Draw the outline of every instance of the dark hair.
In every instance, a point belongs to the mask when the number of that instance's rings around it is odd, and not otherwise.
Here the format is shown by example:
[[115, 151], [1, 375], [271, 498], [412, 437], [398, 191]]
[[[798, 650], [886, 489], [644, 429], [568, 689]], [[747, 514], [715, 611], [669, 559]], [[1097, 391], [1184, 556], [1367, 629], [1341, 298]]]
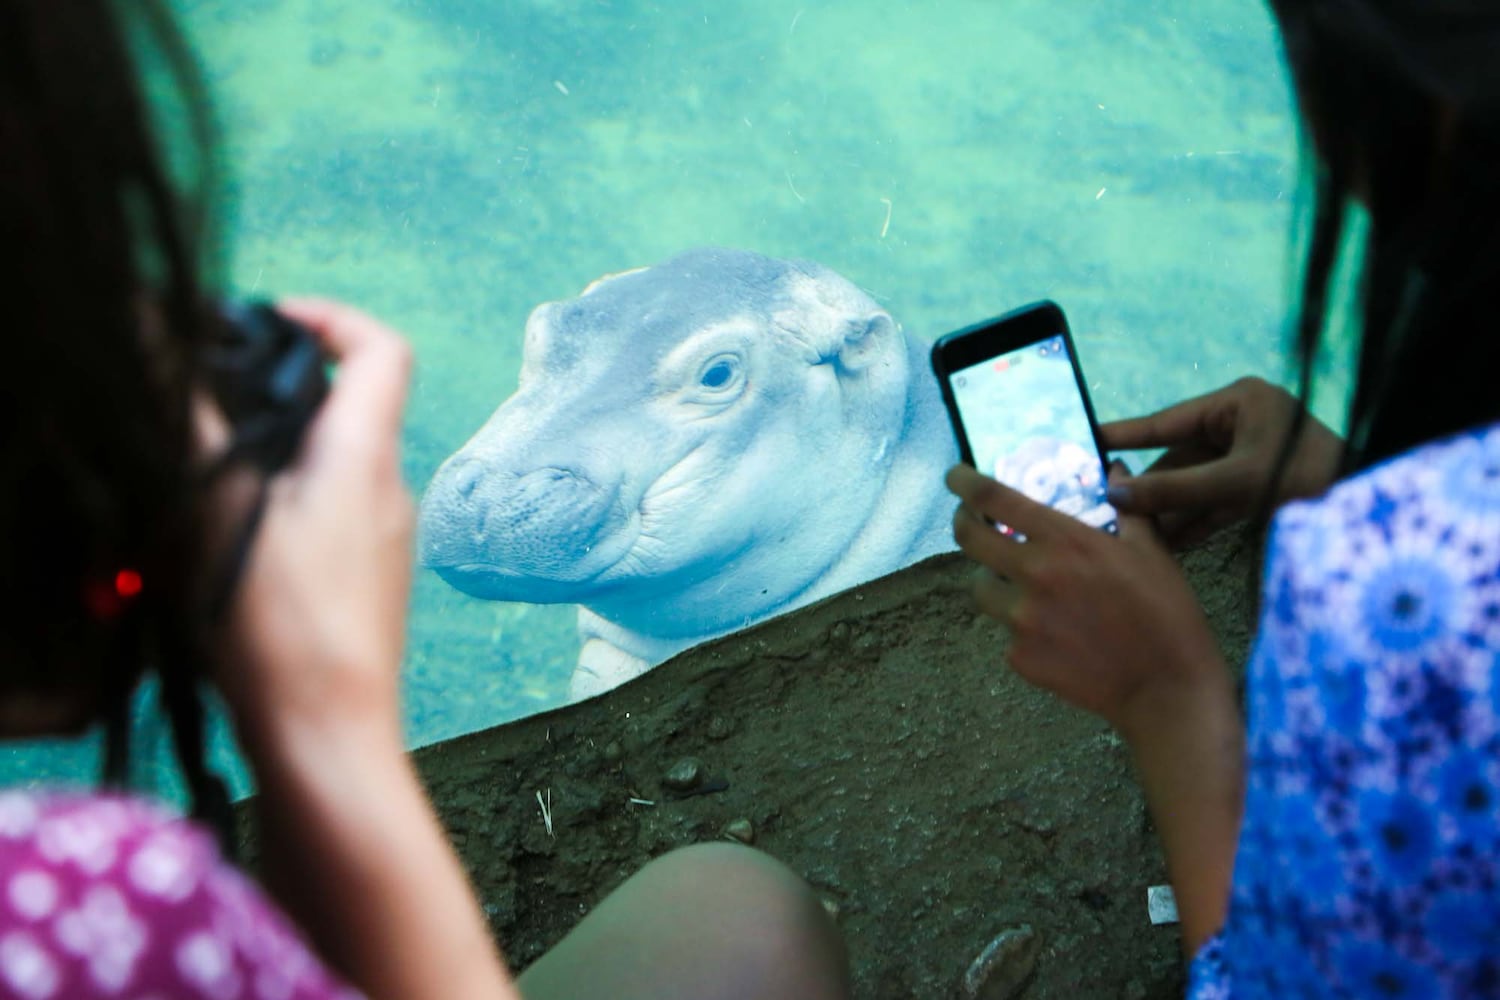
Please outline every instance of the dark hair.
[[[199, 268], [212, 272], [217, 244], [203, 206], [215, 186], [212, 132], [196, 69], [162, 4], [148, 0], [0, 0], [0, 242], [10, 248], [12, 263], [0, 272], [0, 323], [7, 360], [0, 409], [0, 695], [66, 693], [88, 697], [107, 721], [106, 777], [124, 780], [128, 703], [148, 664], [156, 670], [196, 813], [227, 815], [227, 798], [204, 766], [203, 725], [197, 686], [201, 652], [202, 510], [193, 461], [192, 391], [199, 383], [206, 322]], [[187, 154], [199, 200], [180, 200], [140, 85], [147, 67], [179, 106], [185, 126], [172, 148]]]
[[1500, 403], [1492, 362], [1496, 360], [1494, 290], [1500, 287], [1500, 22], [1498, 0], [1272, 0], [1316, 163], [1316, 189], [1296, 337], [1302, 396], [1306, 400], [1328, 316], [1333, 273], [1349, 227], [1351, 200], [1357, 197], [1368, 208], [1369, 228], [1360, 251], [1359, 342], [1356, 378], [1349, 414], [1345, 472], [1360, 470], [1419, 444], [1500, 419]]

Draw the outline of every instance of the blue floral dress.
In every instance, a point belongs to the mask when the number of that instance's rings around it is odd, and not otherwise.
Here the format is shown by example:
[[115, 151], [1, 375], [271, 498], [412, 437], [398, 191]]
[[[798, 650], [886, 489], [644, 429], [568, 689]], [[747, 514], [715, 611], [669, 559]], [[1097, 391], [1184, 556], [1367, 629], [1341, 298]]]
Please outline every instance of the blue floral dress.
[[1247, 797], [1226, 924], [1192, 963], [1190, 997], [1500, 997], [1500, 424], [1417, 449], [1342, 482], [1319, 500], [1290, 505], [1277, 516], [1269, 544], [1260, 630], [1248, 674], [1249, 721]]

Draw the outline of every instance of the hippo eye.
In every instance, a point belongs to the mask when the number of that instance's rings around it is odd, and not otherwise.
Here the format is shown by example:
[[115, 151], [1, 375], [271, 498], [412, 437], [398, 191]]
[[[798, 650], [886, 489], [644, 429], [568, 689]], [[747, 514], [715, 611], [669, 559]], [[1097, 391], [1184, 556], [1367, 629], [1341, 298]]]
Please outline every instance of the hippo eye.
[[733, 381], [737, 373], [738, 367], [736, 359], [729, 357], [721, 357], [715, 359], [705, 368], [700, 377], [700, 385], [704, 388], [712, 390], [723, 389]]

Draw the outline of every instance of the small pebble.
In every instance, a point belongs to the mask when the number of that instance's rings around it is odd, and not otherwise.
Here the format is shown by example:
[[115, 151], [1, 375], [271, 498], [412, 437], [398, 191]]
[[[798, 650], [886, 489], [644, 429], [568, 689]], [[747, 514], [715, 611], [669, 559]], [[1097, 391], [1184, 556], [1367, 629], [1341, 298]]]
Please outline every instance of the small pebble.
[[729, 822], [723, 831], [728, 837], [747, 845], [754, 844], [755, 832], [752, 822], [746, 818], [739, 818]]
[[619, 762], [623, 755], [623, 749], [618, 741], [610, 740], [604, 747], [602, 753], [605, 761], [611, 763]]
[[839, 917], [841, 909], [839, 904], [836, 900], [825, 896], [820, 899], [823, 908], [828, 915], [832, 920], [837, 921]]
[[1041, 939], [1029, 924], [1005, 930], [997, 935], [973, 962], [965, 973], [961, 985], [961, 995], [967, 1000], [1009, 1000], [1019, 995], [1034, 971], [1041, 948]]
[[706, 773], [702, 763], [697, 758], [687, 757], [678, 761], [664, 775], [662, 783], [666, 789], [678, 792], [691, 792], [702, 784]]
[[721, 740], [726, 738], [734, 732], [734, 724], [725, 717], [717, 715], [711, 718], [707, 728], [707, 737], [714, 740]]

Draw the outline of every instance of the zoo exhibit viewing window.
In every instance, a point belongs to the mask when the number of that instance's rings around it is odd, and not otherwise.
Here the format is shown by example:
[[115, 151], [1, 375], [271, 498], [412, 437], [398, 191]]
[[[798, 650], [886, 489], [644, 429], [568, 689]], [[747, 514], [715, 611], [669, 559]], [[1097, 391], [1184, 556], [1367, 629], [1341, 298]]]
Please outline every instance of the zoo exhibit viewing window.
[[[219, 109], [234, 196], [229, 231], [236, 294], [320, 291], [358, 303], [410, 334], [419, 360], [406, 429], [405, 474], [423, 503], [423, 567], [417, 571], [406, 669], [410, 741], [420, 745], [565, 703], [578, 661], [606, 679], [640, 669], [691, 641], [789, 607], [795, 596], [858, 581], [827, 569], [858, 535], [916, 529], [889, 517], [912, 498], [879, 494], [891, 463], [926, 462], [940, 477], [952, 436], [912, 433], [903, 401], [925, 379], [925, 345], [944, 332], [1045, 296], [1066, 308], [1101, 420], [1136, 414], [1251, 373], [1283, 379], [1281, 324], [1289, 304], [1290, 226], [1299, 173], [1292, 109], [1269, 16], [1258, 0], [946, 3], [774, 0], [602, 4], [587, 0], [177, 0]], [[941, 525], [903, 551], [921, 554], [943, 543]], [[595, 278], [652, 265], [584, 294]]]

